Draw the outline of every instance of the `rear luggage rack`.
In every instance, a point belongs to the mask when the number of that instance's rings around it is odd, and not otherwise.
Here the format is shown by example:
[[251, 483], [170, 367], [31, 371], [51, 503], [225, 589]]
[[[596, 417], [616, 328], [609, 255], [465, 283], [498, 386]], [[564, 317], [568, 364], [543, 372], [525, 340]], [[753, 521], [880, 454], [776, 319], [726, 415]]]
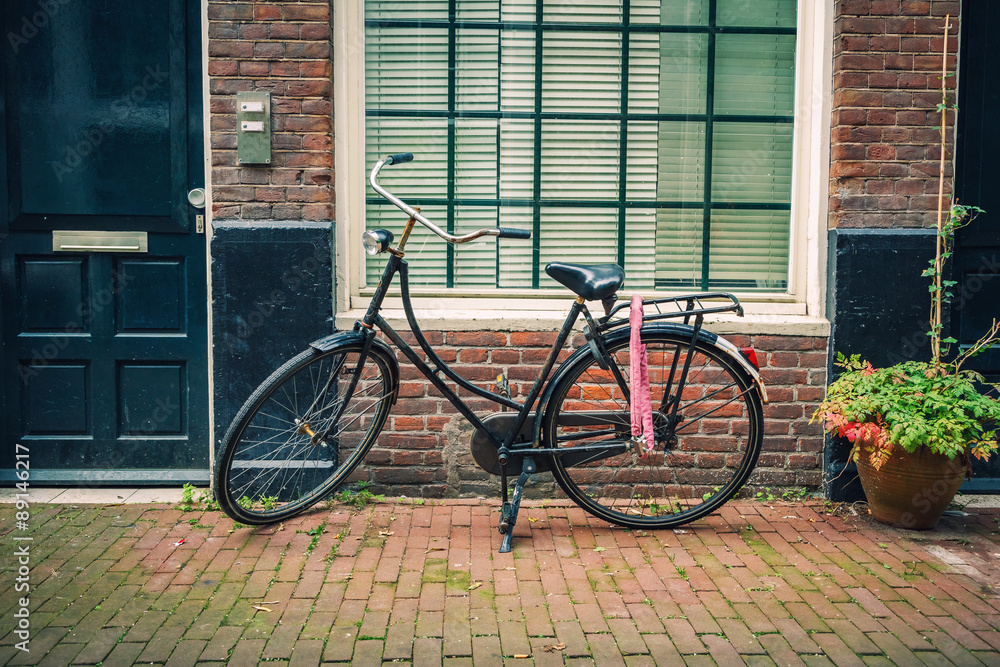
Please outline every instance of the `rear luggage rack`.
[[[643, 320], [648, 321], [667, 319], [684, 318], [684, 323], [688, 325], [690, 317], [715, 313], [734, 312], [740, 317], [744, 317], [744, 309], [732, 293], [716, 292], [714, 293], [701, 293], [644, 300], [643, 305], [647, 310]], [[604, 317], [598, 318], [599, 329], [603, 330], [619, 324], [628, 317], [620, 317], [613, 321], [612, 320], [619, 311], [626, 310], [631, 306], [627, 301], [615, 307]], [[722, 303], [702, 303], [713, 300], [722, 300]], [[655, 308], [656, 313], [650, 313], [650, 307]]]

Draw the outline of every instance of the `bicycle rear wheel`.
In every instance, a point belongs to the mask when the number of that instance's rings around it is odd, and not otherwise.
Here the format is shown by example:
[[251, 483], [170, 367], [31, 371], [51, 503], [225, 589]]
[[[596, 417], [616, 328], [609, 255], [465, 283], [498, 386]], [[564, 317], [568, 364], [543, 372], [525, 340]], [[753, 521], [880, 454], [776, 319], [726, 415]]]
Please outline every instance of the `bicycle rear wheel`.
[[[232, 518], [243, 523], [255, 525], [281, 521], [302, 512], [343, 484], [372, 446], [387, 417], [397, 389], [394, 358], [373, 344], [359, 370], [361, 342], [351, 342], [324, 352], [309, 349], [284, 364], [259, 387], [240, 410], [225, 437], [215, 467], [216, 497], [222, 509]], [[356, 371], [358, 380], [349, 392]]]
[[[549, 447], [567, 448], [567, 454], [552, 456], [553, 475], [566, 494], [585, 510], [610, 522], [636, 528], [665, 528], [678, 526], [713, 512], [739, 491], [752, 473], [763, 443], [763, 418], [760, 398], [751, 378], [727, 352], [706, 341], [698, 341], [678, 409], [675, 442], [667, 442], [670, 396], [663, 402], [668, 385], [674, 395], [691, 340], [685, 333], [653, 328], [642, 331], [642, 341], [646, 344], [656, 443], [654, 451], [641, 458], [629, 444], [631, 433], [630, 406], [612, 371], [602, 369], [592, 354], [583, 355], [560, 371], [545, 413], [544, 429]], [[628, 387], [630, 372], [628, 329], [612, 333], [605, 338], [609, 360], [618, 366]]]

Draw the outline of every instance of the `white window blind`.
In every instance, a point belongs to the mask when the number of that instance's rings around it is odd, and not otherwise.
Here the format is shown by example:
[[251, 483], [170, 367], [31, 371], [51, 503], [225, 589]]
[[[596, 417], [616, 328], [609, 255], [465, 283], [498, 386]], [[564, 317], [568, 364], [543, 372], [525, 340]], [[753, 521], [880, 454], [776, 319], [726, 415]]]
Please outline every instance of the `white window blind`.
[[[627, 270], [627, 289], [727, 289], [774, 292], [788, 289], [796, 0], [558, 0], [365, 0], [366, 156], [368, 167], [386, 153], [414, 152], [416, 162], [381, 172], [388, 188], [455, 233], [496, 225], [532, 229], [533, 241], [492, 240], [452, 247], [418, 227], [406, 248], [413, 284], [440, 287], [557, 288], [541, 269], [547, 261], [618, 262]], [[369, 187], [366, 226], [400, 231], [405, 221], [398, 211], [382, 204]], [[368, 263], [367, 283], [377, 283], [382, 261]]]

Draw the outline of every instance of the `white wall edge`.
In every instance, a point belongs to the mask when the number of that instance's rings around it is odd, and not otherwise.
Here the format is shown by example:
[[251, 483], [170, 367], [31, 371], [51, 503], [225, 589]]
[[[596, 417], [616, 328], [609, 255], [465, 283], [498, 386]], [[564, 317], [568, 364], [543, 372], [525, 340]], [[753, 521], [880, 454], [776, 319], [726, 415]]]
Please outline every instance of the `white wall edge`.
[[829, 195], [829, 154], [832, 105], [832, 31], [835, 0], [799, 1], [796, 55], [797, 84], [795, 107], [795, 132], [793, 142], [794, 161], [792, 191], [792, 237], [790, 245], [790, 276], [794, 293], [810, 315], [820, 317], [826, 315], [827, 238]]
[[333, 98], [335, 191], [334, 236], [334, 311], [349, 309], [351, 286], [359, 284], [364, 261], [350, 250], [359, 247], [360, 236], [365, 227], [365, 164], [364, 141], [365, 131], [363, 66], [364, 46], [363, 2], [335, 2], [331, 4], [333, 12]]
[[[423, 331], [558, 331], [566, 319], [564, 313], [540, 313], [536, 311], [452, 310], [446, 312], [414, 310], [420, 327]], [[743, 318], [725, 315], [705, 317], [705, 329], [721, 335], [765, 335], [829, 337], [831, 324], [825, 318], [791, 315], [749, 315]], [[380, 313], [393, 329], [408, 332], [409, 327], [403, 311], [398, 309], [384, 309]], [[351, 330], [355, 322], [363, 317], [366, 311], [357, 309], [336, 314], [336, 326], [338, 330]], [[577, 323], [577, 328], [582, 328], [584, 322], [581, 318]]]

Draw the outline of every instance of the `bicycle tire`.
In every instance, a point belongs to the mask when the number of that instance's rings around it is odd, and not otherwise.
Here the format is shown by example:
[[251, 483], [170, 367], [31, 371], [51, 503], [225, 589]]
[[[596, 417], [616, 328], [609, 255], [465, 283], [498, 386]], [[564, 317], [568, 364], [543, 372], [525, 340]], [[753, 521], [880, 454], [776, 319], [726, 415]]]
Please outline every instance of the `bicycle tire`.
[[[656, 441], [654, 451], [641, 458], [632, 448], [620, 449], [631, 437], [630, 405], [610, 370], [603, 370], [592, 353], [569, 359], [553, 381], [554, 388], [546, 407], [543, 428], [549, 447], [607, 444], [611, 449], [569, 457], [552, 455], [552, 473], [564, 492], [583, 509], [609, 522], [633, 528], [660, 529], [680, 526], [717, 510], [743, 487], [756, 465], [763, 442], [763, 415], [760, 397], [751, 377], [727, 351], [699, 338], [677, 415], [683, 418], [676, 430], [676, 444], [664, 442], [666, 416], [659, 410], [674, 356], [680, 354], [672, 385], [675, 389], [691, 339], [690, 334], [653, 327], [643, 328], [641, 338], [646, 345]], [[629, 377], [629, 329], [609, 333], [604, 339], [609, 358], [617, 363], [627, 384]]]
[[244, 404], [228, 430], [214, 468], [217, 501], [224, 512], [238, 522], [257, 526], [284, 520], [305, 511], [344, 483], [369, 451], [386, 420], [399, 386], [394, 357], [388, 352], [372, 344], [352, 395], [344, 397], [340, 392], [348, 389], [362, 349], [361, 342], [351, 341], [321, 352], [310, 348], [285, 363], [263, 382]]

